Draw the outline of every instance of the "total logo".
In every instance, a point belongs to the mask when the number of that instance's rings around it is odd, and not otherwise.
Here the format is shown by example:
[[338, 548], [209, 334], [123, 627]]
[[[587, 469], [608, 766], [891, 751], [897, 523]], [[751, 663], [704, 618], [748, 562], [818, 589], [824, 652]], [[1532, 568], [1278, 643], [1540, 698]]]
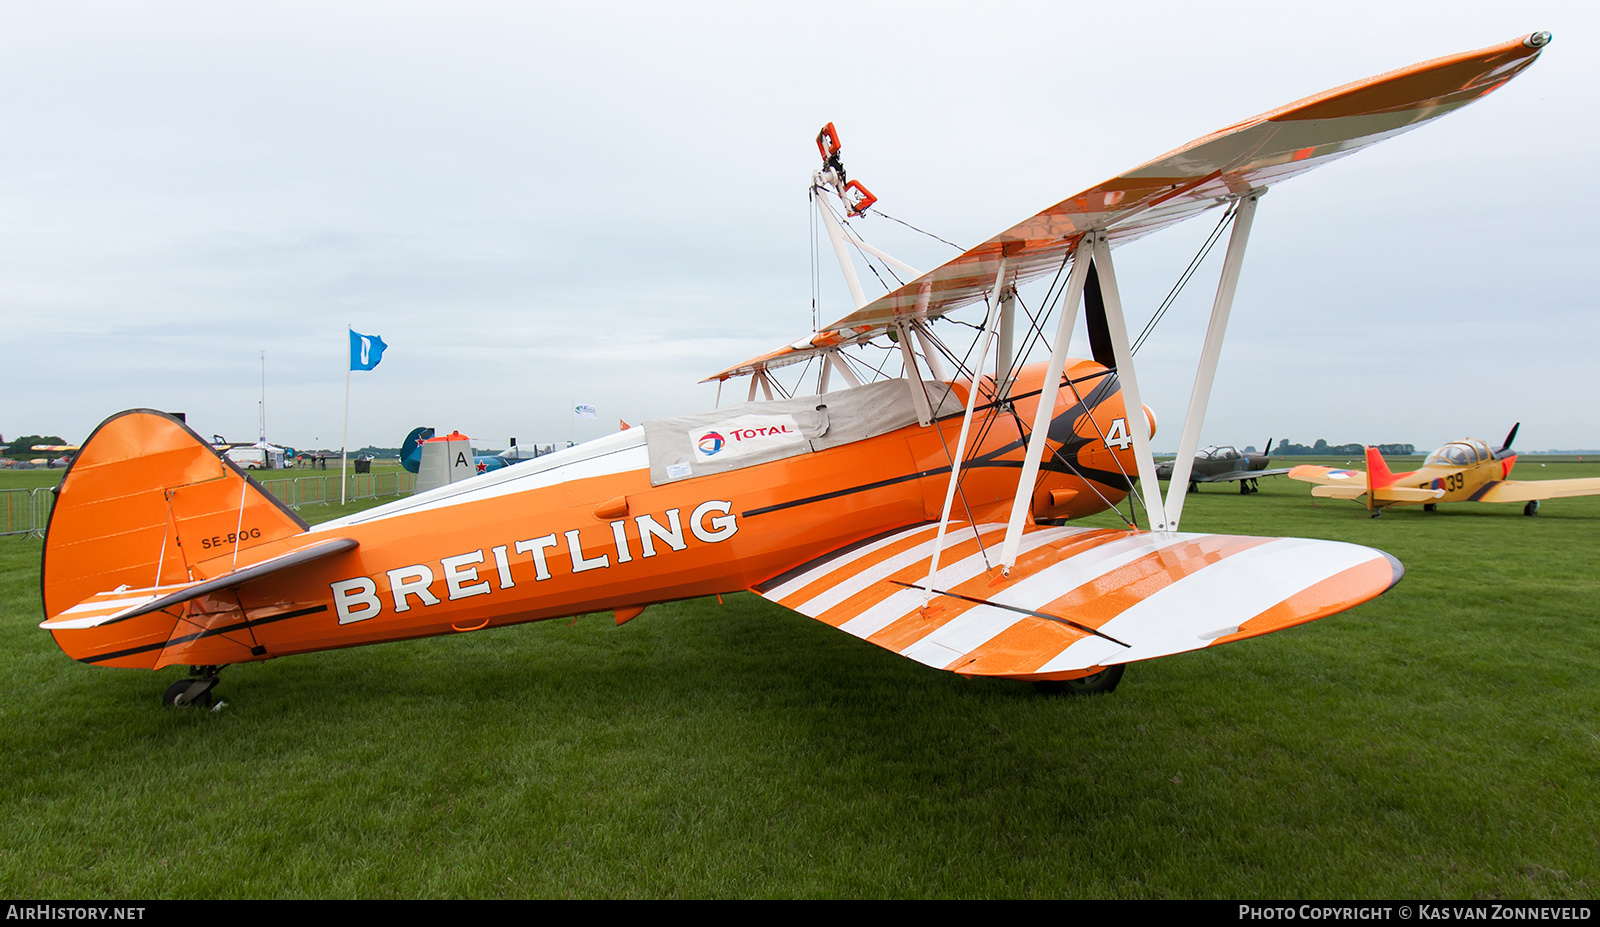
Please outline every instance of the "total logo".
[[766, 455], [792, 447], [801, 448], [806, 441], [792, 415], [754, 415], [746, 414], [708, 423], [686, 433], [694, 457], [701, 461], [717, 460], [718, 466], [734, 458], [743, 458], [753, 454]]
[[722, 450], [726, 442], [723, 436], [715, 431], [710, 431], [700, 437], [697, 446], [700, 453], [706, 456], [712, 456]]

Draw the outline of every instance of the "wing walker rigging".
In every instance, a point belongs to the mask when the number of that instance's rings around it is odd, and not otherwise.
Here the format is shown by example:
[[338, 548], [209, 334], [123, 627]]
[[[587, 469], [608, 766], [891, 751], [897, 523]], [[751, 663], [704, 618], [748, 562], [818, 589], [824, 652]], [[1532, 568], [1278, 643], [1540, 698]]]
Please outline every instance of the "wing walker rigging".
[[[41, 580], [47, 628], [70, 657], [98, 666], [192, 668], [165, 696], [167, 704], [209, 703], [220, 667], [298, 653], [486, 628], [609, 609], [621, 625], [654, 603], [746, 590], [927, 665], [966, 675], [1028, 680], [1055, 691], [1110, 691], [1127, 663], [1257, 636], [1348, 609], [1389, 589], [1404, 571], [1387, 553], [1340, 542], [1180, 532], [1187, 488], [1255, 213], [1269, 186], [1455, 110], [1495, 90], [1535, 61], [1550, 36], [1538, 33], [1483, 50], [1442, 58], [1337, 88], [1231, 126], [1055, 204], [924, 274], [868, 244], [849, 225], [877, 200], [844, 171], [839, 134], [830, 123], [816, 139], [823, 164], [812, 180], [818, 215], [847, 280], [854, 310], [801, 340], [708, 377], [750, 377], [744, 403], [662, 420], [311, 528], [170, 415], [141, 409], [117, 414], [98, 427], [64, 476], [45, 542]], [[1142, 402], [1112, 253], [1116, 246], [1216, 208], [1231, 212], [1231, 232], [1165, 499], [1149, 444], [1156, 417]], [[1042, 365], [1017, 348], [1018, 286], [1048, 277], [1053, 282], [1030, 333], [1050, 349]], [[976, 344], [958, 359], [931, 327], [954, 310], [986, 307]], [[1147, 529], [1070, 526], [1070, 519], [1116, 508], [1126, 497], [1144, 507]], [[873, 375], [846, 351], [886, 336], [903, 365], [902, 377]], [[852, 250], [880, 262], [896, 280], [884, 296], [868, 298], [849, 256]], [[816, 393], [785, 395], [773, 371], [815, 361]], [[1066, 357], [1081, 304], [1093, 358]]]

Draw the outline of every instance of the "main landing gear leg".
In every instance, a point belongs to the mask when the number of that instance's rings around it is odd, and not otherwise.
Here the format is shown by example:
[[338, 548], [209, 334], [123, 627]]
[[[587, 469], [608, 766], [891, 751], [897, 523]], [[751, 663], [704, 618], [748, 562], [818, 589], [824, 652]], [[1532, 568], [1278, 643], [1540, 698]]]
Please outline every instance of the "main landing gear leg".
[[1126, 664], [1115, 664], [1093, 675], [1067, 680], [1054, 680], [1038, 681], [1034, 683], [1036, 690], [1044, 694], [1068, 694], [1083, 695], [1109, 693], [1115, 689], [1123, 676]]
[[207, 708], [213, 703], [212, 690], [220, 680], [220, 666], [196, 666], [191, 668], [189, 677], [172, 684], [166, 690], [162, 698], [163, 707], [175, 708], [196, 705]]

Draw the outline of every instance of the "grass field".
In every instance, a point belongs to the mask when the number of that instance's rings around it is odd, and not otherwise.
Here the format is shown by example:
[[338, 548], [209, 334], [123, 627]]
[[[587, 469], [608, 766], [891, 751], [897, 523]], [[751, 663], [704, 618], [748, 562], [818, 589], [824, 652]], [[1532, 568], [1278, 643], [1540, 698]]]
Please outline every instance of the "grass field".
[[[162, 710], [157, 697], [180, 674], [98, 669], [68, 661], [38, 627], [38, 541], [0, 538], [0, 796], [0, 894], [10, 897], [710, 897], [1589, 898], [1600, 893], [1600, 498], [1548, 501], [1536, 519], [1509, 505], [1398, 509], [1374, 521], [1355, 503], [1313, 503], [1305, 484], [1267, 478], [1256, 496], [1209, 488], [1188, 501], [1185, 529], [1347, 539], [1390, 551], [1408, 567], [1401, 585], [1362, 608], [1265, 638], [1135, 665], [1112, 696], [1040, 697], [1026, 684], [962, 678], [928, 669], [747, 594], [654, 607], [620, 629], [604, 614], [451, 637], [295, 657], [225, 671], [219, 712]], [[1519, 478], [1596, 475], [1600, 466], [1524, 458]], [[339, 507], [305, 508], [308, 520], [334, 517]]]

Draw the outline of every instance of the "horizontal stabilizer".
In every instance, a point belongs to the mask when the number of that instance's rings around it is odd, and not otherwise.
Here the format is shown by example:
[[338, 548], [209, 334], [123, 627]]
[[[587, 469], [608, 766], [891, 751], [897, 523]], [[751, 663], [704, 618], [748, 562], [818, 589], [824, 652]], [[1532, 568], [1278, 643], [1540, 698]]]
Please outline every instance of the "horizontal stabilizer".
[[768, 599], [922, 663], [963, 674], [1029, 679], [1063, 679], [1083, 676], [1105, 666], [1151, 658], [1259, 635], [1342, 611], [1386, 591], [1404, 572], [1397, 561], [1380, 551], [1339, 542], [1030, 525], [1025, 531], [1020, 554], [1009, 577], [1002, 577], [995, 566], [1005, 524], [951, 527], [930, 593], [922, 589], [933, 552], [936, 525], [914, 526], [820, 559], [756, 587]]
[[250, 581], [355, 549], [359, 542], [350, 538], [338, 538], [317, 543], [236, 571], [193, 583], [137, 589], [122, 588], [94, 595], [39, 625], [45, 630], [75, 630], [103, 626], [165, 609], [223, 589], [234, 588]]
[[[1367, 476], [1364, 471], [1311, 465], [1298, 465], [1289, 469], [1288, 475], [1290, 479], [1323, 485], [1344, 487], [1359, 486], [1361, 491], [1358, 495], [1365, 492], [1367, 485]], [[1318, 493], [1313, 492], [1318, 495], [1327, 495]], [[1340, 498], [1354, 498], [1354, 496]]]
[[1416, 488], [1391, 486], [1377, 491], [1377, 501], [1381, 503], [1424, 503], [1434, 501], [1445, 496], [1445, 490], [1436, 488]]

